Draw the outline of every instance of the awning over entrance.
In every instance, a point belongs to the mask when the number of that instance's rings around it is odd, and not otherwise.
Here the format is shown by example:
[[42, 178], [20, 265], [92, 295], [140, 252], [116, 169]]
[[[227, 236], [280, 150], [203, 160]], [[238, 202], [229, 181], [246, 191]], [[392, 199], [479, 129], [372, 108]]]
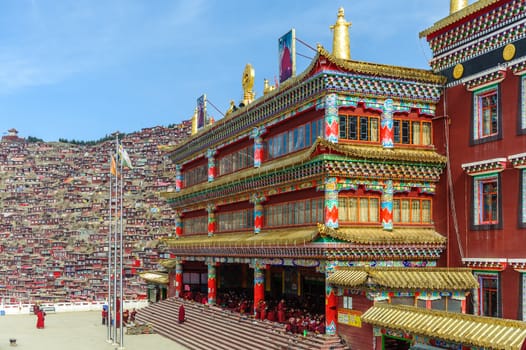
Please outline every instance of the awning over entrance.
[[425, 268], [381, 267], [372, 268], [368, 267], [351, 267], [347, 268], [343, 267], [336, 270], [328, 279], [328, 283], [345, 287], [352, 287], [365, 286], [365, 282], [369, 285], [374, 285], [387, 288], [402, 289], [419, 289], [428, 290], [432, 289], [441, 290], [466, 290], [478, 288], [478, 283], [469, 268], [437, 268], [431, 267]]
[[213, 236], [201, 235], [195, 235], [183, 236], [179, 238], [175, 238], [163, 239], [168, 246], [173, 247], [232, 247], [230, 248], [241, 247], [274, 246], [301, 245], [308, 243], [315, 239], [319, 235], [317, 227], [307, 227], [305, 228], [300, 228], [273, 230], [265, 230], [257, 234], [251, 232], [223, 233], [214, 234]]
[[160, 284], [167, 284], [169, 283], [168, 274], [163, 272], [157, 271], [151, 271], [147, 272], [144, 272], [139, 274], [140, 277], [146, 281], [151, 283]]
[[402, 305], [376, 304], [362, 315], [362, 320], [374, 326], [402, 331], [421, 336], [477, 347], [500, 350], [519, 350], [526, 337], [526, 323], [519, 321], [479, 316], [425, 309]]
[[443, 246], [446, 242], [446, 238], [438, 233], [434, 229], [426, 228], [396, 228], [391, 231], [387, 231], [379, 227], [341, 227], [337, 229], [330, 228], [322, 224], [318, 224], [320, 233], [327, 236], [356, 244], [378, 245], [383, 244], [415, 244], [438, 245]]

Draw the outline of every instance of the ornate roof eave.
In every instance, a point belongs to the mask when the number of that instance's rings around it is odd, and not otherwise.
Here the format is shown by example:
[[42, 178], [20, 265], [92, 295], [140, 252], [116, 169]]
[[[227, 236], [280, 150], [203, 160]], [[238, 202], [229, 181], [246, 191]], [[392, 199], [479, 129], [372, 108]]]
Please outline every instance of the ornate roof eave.
[[412, 80], [420, 82], [436, 84], [445, 84], [446, 78], [440, 75], [438, 75], [429, 70], [411, 68], [366, 62], [360, 61], [340, 59], [332, 55], [323, 46], [319, 45], [317, 46], [318, 56], [322, 56], [341, 69], [362, 74], [375, 76], [378, 77], [385, 77]]
[[339, 267], [328, 279], [329, 283], [346, 287], [353, 287], [399, 289], [438, 290], [436, 289], [449, 290], [470, 290], [478, 287], [479, 285], [471, 270], [467, 268], [440, 268], [430, 267], [426, 268], [400, 267]]
[[322, 139], [318, 139], [319, 147], [327, 148], [328, 150], [337, 152], [346, 156], [360, 159], [388, 160], [409, 162], [428, 163], [439, 164], [443, 166], [447, 163], [447, 158], [439, 154], [433, 150], [419, 150], [400, 148], [387, 149], [380, 146], [372, 146], [356, 145], [348, 143], [335, 143]]
[[168, 275], [166, 272], [156, 271], [146, 271], [148, 272], [143, 272], [139, 274], [140, 277], [146, 281], [151, 283], [160, 284], [168, 284]]
[[361, 316], [362, 321], [377, 327], [382, 327], [402, 331], [406, 333], [432, 338], [483, 349], [504, 350], [520, 350], [526, 338], [526, 324], [521, 321], [451, 312], [427, 309], [404, 305], [396, 305], [381, 303], [377, 303]]
[[474, 3], [458, 11], [453, 13], [432, 25], [430, 28], [426, 29], [419, 33], [419, 38], [427, 37], [432, 34], [469, 16], [481, 10], [490, 5], [495, 3], [500, 0], [479, 0]]
[[[346, 144], [337, 144], [318, 138], [316, 142], [309, 148], [299, 152], [293, 155], [272, 161], [264, 162], [260, 168], [251, 168], [224, 176], [219, 177], [212, 182], [205, 182], [177, 192], [161, 192], [161, 197], [168, 200], [186, 197], [206, 191], [209, 191], [249, 180], [265, 174], [270, 174], [285, 169], [290, 169], [293, 167], [315, 161], [317, 157], [333, 152], [348, 157], [359, 160], [370, 160], [378, 162], [394, 161], [403, 162], [407, 164], [415, 163], [419, 164], [428, 164], [443, 167], [446, 161], [446, 158], [431, 150], [390, 149], [386, 149], [379, 146], [369, 146]], [[303, 178], [295, 179], [300, 182], [306, 180]], [[241, 194], [238, 190], [234, 195], [238, 196]], [[257, 188], [258, 192], [265, 188]]]
[[383, 245], [412, 245], [419, 244], [433, 246], [445, 247], [446, 242], [446, 238], [438, 233], [433, 228], [396, 228], [391, 231], [384, 230], [380, 227], [344, 227], [336, 229], [331, 228], [323, 224], [318, 224], [318, 229], [322, 237], [326, 236], [356, 244]]

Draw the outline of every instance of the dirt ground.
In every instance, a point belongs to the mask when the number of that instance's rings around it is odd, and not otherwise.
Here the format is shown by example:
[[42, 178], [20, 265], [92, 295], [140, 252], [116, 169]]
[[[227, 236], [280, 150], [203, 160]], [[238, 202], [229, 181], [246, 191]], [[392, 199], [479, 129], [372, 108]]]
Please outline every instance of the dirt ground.
[[[45, 320], [45, 329], [36, 329], [36, 315], [14, 315], [0, 316], [0, 350], [8, 349], [33, 350], [104, 350], [119, 349], [120, 346], [107, 341], [108, 334], [106, 326], [102, 326], [100, 312], [91, 311], [91, 312], [48, 313]], [[187, 350], [187, 348], [157, 334], [131, 335], [124, 334], [123, 347], [128, 350], [142, 350], [146, 349], [165, 350]], [[10, 339], [16, 339], [16, 346], [11, 346]], [[118, 334], [117, 339], [121, 339]]]

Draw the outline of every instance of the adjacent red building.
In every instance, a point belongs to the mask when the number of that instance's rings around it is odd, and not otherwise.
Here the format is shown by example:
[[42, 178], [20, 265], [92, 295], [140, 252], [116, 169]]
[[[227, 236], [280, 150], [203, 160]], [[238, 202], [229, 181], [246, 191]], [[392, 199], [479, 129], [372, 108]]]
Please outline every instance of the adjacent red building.
[[471, 305], [474, 314], [524, 320], [526, 316], [526, 279], [525, 275], [526, 257], [525, 245], [526, 233], [526, 152], [526, 13], [524, 0], [481, 0], [469, 5], [465, 1], [451, 1], [451, 14], [419, 34], [428, 41], [434, 55], [430, 63], [434, 72], [447, 77], [444, 93], [438, 107], [434, 123], [434, 143], [440, 153], [448, 156], [448, 167], [438, 186], [434, 217], [437, 230], [447, 235], [448, 241], [447, 253], [443, 261], [446, 265], [472, 267], [480, 285]]

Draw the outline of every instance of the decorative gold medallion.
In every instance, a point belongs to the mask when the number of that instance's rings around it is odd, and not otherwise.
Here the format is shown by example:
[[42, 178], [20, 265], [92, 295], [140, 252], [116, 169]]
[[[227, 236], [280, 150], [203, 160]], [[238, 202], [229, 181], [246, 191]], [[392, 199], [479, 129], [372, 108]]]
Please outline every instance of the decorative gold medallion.
[[510, 43], [505, 46], [503, 50], [503, 59], [506, 61], [512, 60], [515, 55], [516, 49], [514, 45]]
[[456, 65], [453, 70], [453, 76], [456, 80], [457, 79], [461, 78], [464, 72], [464, 68], [462, 64], [460, 64], [460, 63]]

